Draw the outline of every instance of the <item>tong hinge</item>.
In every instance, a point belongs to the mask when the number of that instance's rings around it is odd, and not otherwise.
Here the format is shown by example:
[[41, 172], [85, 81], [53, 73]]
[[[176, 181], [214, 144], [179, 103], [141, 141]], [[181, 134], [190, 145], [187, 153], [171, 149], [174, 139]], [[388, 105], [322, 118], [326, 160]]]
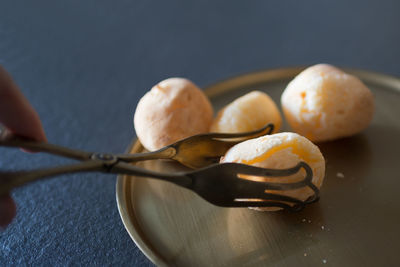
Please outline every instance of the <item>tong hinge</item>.
[[95, 153], [91, 155], [91, 159], [93, 160], [100, 161], [104, 164], [103, 165], [107, 172], [110, 172], [113, 166], [117, 163], [118, 163], [118, 159], [115, 155], [106, 153]]

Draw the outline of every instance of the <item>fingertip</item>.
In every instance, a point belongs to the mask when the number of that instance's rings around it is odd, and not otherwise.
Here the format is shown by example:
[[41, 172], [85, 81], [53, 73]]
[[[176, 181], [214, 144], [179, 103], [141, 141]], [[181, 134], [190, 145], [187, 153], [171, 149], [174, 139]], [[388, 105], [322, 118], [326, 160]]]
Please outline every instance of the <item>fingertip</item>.
[[31, 111], [31, 115], [33, 116], [30, 127], [26, 128], [25, 129], [26, 132], [23, 134], [35, 140], [36, 141], [43, 142], [47, 142], [47, 139], [39, 116], [36, 111], [32, 109]]
[[39, 128], [38, 126], [36, 133], [34, 137], [35, 140], [41, 142], [47, 142], [47, 138], [43, 129], [41, 125], [42, 124], [38, 124], [41, 126]]
[[11, 223], [16, 214], [16, 207], [15, 203], [8, 193], [7, 195], [0, 196], [0, 227], [4, 229], [5, 228]]

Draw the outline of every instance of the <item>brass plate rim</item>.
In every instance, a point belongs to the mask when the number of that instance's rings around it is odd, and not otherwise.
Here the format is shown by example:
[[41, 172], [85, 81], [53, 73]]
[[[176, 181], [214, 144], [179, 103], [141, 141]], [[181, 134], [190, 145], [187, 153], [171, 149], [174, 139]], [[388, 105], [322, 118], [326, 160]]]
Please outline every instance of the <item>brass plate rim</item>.
[[[116, 199], [119, 213], [124, 226], [131, 238], [144, 255], [154, 264], [158, 266], [167, 266], [166, 261], [151, 246], [144, 235], [141, 231], [140, 226], [136, 220], [134, 210], [131, 201], [127, 201], [126, 196], [131, 191], [131, 187], [125, 186], [127, 181], [126, 175], [118, 175], [116, 185]], [[249, 86], [276, 81], [283, 79], [292, 78], [307, 67], [302, 66], [298, 67], [291, 67], [271, 69], [256, 71], [230, 77], [217, 82], [209, 86], [206, 86], [204, 90], [207, 96], [211, 98], [221, 94], [245, 85]], [[394, 76], [372, 71], [354, 68], [345, 68], [344, 66], [343, 70], [348, 73], [355, 75], [362, 80], [377, 84], [381, 84], [400, 92], [400, 79]], [[126, 152], [132, 152], [139, 151], [142, 146], [136, 137], [128, 147]]]

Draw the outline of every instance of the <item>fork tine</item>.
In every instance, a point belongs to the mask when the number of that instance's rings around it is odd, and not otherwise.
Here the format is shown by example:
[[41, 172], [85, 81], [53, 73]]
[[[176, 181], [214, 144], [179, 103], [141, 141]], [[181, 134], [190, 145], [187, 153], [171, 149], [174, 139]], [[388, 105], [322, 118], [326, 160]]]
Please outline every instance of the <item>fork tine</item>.
[[285, 190], [289, 190], [298, 189], [309, 185], [305, 179], [302, 179], [304, 180], [294, 183], [282, 183], [264, 182], [258, 182], [264, 184], [264, 189], [267, 190], [281, 190], [281, 191]]
[[250, 175], [262, 177], [262, 176], [271, 177], [279, 177], [288, 176], [296, 173], [303, 167], [305, 167], [304, 162], [300, 162], [295, 166], [291, 168], [285, 169], [270, 169], [253, 166], [239, 163], [226, 163], [222, 164], [225, 165], [229, 168], [231, 168], [239, 174], [246, 175]]
[[274, 128], [274, 124], [270, 123], [268, 123], [268, 124], [261, 128], [254, 131], [242, 133], [210, 133], [206, 135], [209, 137], [211, 137], [215, 139], [228, 138], [235, 138], [246, 137], [254, 135], [260, 135], [265, 132], [265, 134], [270, 134], [273, 132]]
[[299, 204], [304, 202], [295, 198], [283, 195], [270, 193], [261, 192], [259, 193], [253, 194], [252, 193], [250, 197], [248, 196], [250, 195], [237, 197], [234, 202], [241, 202], [252, 201], [257, 198], [257, 202], [264, 202], [268, 201], [277, 200], [285, 202], [291, 202]]

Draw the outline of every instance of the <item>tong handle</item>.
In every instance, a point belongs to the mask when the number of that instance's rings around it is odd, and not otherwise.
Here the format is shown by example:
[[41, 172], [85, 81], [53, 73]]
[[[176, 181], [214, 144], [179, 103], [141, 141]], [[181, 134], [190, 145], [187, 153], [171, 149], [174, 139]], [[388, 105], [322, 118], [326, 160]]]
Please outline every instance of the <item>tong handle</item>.
[[0, 196], [9, 192], [13, 189], [35, 181], [63, 174], [79, 172], [102, 171], [103, 169], [103, 162], [94, 160], [92, 160], [83, 162], [50, 168], [26, 171], [6, 172], [0, 172]]
[[117, 154], [116, 157], [120, 160], [126, 162], [134, 162], [147, 160], [160, 159], [172, 159], [177, 153], [176, 149], [171, 145], [172, 146], [167, 146], [156, 151], [151, 152], [147, 152], [131, 154]]
[[43, 152], [66, 157], [79, 160], [89, 160], [93, 153], [88, 152], [64, 147], [44, 142], [40, 142], [19, 136], [13, 134], [4, 128], [0, 127], [0, 146], [9, 147], [17, 147], [29, 150], [35, 152]]
[[139, 176], [140, 177], [149, 177], [171, 182], [187, 188], [192, 184], [192, 179], [184, 173], [176, 173], [172, 174], [156, 172], [137, 167], [131, 164], [124, 162], [119, 162], [113, 165], [112, 163], [110, 168], [107, 168], [107, 162], [100, 160], [90, 160], [79, 163], [55, 167], [53, 168], [41, 169], [28, 171], [8, 172], [0, 172], [0, 196], [11, 191], [13, 189], [35, 181], [63, 174], [79, 172], [87, 172], [96, 171], [116, 173], [120, 173]]

